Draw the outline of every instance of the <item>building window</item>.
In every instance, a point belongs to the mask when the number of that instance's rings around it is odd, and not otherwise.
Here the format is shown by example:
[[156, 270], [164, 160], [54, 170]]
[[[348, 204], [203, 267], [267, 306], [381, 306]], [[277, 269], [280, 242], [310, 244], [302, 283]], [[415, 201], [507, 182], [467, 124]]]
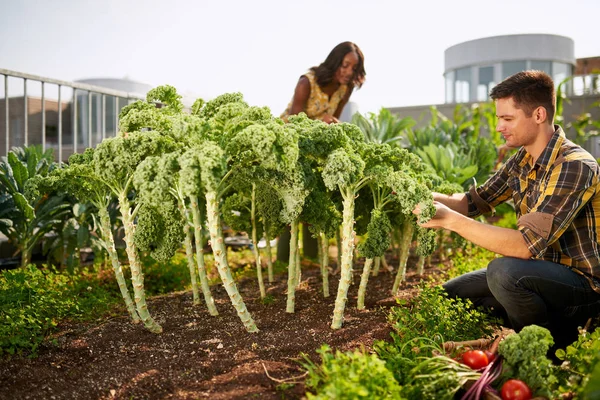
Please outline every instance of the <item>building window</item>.
[[527, 70], [526, 61], [522, 60], [524, 61], [506, 61], [502, 63], [502, 79], [505, 79], [519, 72]]
[[552, 69], [552, 76], [556, 86], [558, 86], [563, 80], [572, 75], [571, 72], [571, 66], [567, 64], [558, 62], [553, 62]]
[[455, 93], [455, 100], [457, 103], [466, 102], [470, 102], [470, 92], [471, 72], [471, 68], [467, 67], [456, 70]]
[[493, 79], [494, 75], [494, 66], [490, 66], [486, 67], [479, 67], [479, 80], [477, 88], [477, 101], [487, 101], [489, 98], [489, 93], [495, 84]]
[[454, 88], [455, 72], [451, 71], [446, 74], [445, 79], [445, 102], [448, 103], [453, 103], [454, 101]]
[[563, 63], [557, 62], [552, 62], [552, 77], [554, 81], [556, 89], [560, 91], [568, 96], [572, 94], [573, 85], [571, 81], [566, 81], [564, 80], [572, 76], [572, 72], [571, 65]]
[[531, 69], [534, 70], [538, 70], [546, 72], [548, 75], [552, 76], [552, 63], [549, 61], [531, 61]]

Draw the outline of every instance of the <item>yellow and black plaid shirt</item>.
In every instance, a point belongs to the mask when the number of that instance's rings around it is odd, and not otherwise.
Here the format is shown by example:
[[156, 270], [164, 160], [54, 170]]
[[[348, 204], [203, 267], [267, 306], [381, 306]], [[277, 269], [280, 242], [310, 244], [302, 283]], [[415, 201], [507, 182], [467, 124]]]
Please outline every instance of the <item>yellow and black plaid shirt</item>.
[[519, 228], [534, 258], [546, 260], [565, 265], [598, 281], [600, 277], [600, 167], [592, 155], [566, 138], [564, 132], [559, 126], [555, 126], [555, 132], [547, 146], [533, 166], [531, 155], [522, 148], [512, 157], [486, 182], [481, 186], [473, 189], [466, 195], [469, 202], [469, 216], [474, 217], [492, 210], [496, 206], [510, 199], [514, 201]]

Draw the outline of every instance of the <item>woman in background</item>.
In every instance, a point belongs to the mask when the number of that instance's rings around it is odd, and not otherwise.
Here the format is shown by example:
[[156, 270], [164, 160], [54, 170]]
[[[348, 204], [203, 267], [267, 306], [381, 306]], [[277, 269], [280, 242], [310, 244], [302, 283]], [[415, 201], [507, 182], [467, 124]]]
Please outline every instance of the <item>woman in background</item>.
[[[327, 123], [338, 123], [344, 107], [348, 102], [354, 88], [360, 88], [365, 80], [364, 56], [359, 47], [351, 42], [344, 42], [339, 44], [330, 52], [325, 61], [318, 66], [313, 67], [305, 74], [301, 76], [296, 86], [292, 100], [281, 117], [286, 123], [289, 116], [304, 112], [310, 119], [321, 120]], [[317, 241], [308, 231], [307, 227], [303, 223], [303, 244], [304, 254], [309, 257], [316, 258], [318, 253]], [[290, 233], [287, 229], [281, 235], [278, 242], [277, 255], [277, 260], [289, 260], [289, 251]]]
[[345, 106], [348, 102], [354, 88], [360, 88], [364, 82], [366, 74], [364, 66], [364, 55], [358, 46], [351, 42], [344, 42], [339, 44], [330, 52], [325, 61], [318, 66], [313, 67], [305, 74], [301, 76], [297, 84], [292, 100], [281, 117], [286, 121], [289, 116], [305, 112], [309, 118], [321, 120], [327, 123], [337, 123]]

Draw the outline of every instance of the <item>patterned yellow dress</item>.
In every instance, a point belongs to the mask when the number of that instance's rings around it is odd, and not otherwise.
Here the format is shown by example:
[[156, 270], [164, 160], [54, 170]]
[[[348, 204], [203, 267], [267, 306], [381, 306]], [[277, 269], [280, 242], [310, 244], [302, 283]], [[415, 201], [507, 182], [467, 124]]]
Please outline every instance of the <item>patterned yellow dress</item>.
[[[307, 101], [305, 112], [310, 119], [321, 119], [325, 114], [334, 115], [337, 108], [347, 91], [349, 85], [343, 84], [337, 89], [330, 98], [327, 94], [323, 92], [317, 82], [313, 71], [309, 71], [308, 73], [304, 74], [309, 80], [311, 88], [309, 98]], [[292, 105], [293, 100], [288, 105], [281, 117], [284, 121], [287, 121]]]

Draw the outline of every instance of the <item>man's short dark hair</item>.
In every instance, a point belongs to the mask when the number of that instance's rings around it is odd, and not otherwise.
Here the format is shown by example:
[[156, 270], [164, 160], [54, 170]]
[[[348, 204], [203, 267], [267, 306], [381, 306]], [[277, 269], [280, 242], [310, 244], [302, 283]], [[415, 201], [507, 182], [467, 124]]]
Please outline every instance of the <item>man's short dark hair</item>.
[[551, 77], [546, 72], [535, 70], [529, 70], [517, 73], [507, 78], [494, 87], [490, 93], [490, 97], [494, 100], [512, 98], [517, 108], [522, 109], [527, 116], [531, 116], [536, 108], [540, 106], [545, 107], [547, 114], [548, 122], [552, 123], [555, 114], [556, 102], [554, 83]]

